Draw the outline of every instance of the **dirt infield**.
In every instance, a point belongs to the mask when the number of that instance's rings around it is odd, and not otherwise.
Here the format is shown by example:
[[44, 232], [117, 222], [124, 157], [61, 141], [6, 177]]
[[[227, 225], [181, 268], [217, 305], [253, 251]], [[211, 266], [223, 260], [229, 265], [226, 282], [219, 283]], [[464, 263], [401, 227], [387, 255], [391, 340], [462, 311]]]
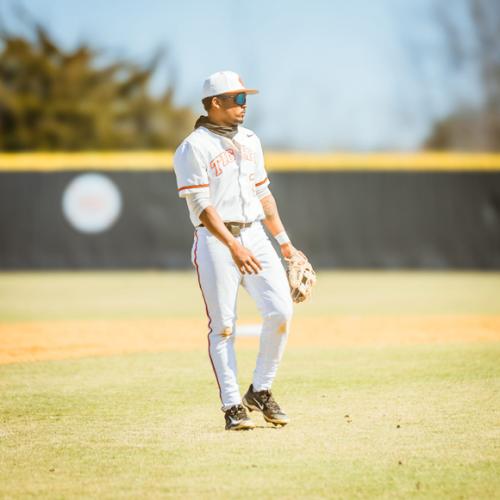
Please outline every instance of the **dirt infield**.
[[[102, 356], [138, 352], [206, 349], [206, 336], [207, 328], [205, 320], [177, 319], [134, 319], [130, 320], [70, 320], [0, 323], [0, 364], [72, 358], [86, 356]], [[295, 318], [288, 345], [295, 347], [378, 346], [389, 346], [423, 344], [495, 342], [500, 340], [500, 316], [329, 316], [310, 318]], [[256, 347], [259, 338], [240, 337], [237, 341], [238, 348]], [[254, 317], [254, 321], [246, 321], [241, 324], [257, 322]]]

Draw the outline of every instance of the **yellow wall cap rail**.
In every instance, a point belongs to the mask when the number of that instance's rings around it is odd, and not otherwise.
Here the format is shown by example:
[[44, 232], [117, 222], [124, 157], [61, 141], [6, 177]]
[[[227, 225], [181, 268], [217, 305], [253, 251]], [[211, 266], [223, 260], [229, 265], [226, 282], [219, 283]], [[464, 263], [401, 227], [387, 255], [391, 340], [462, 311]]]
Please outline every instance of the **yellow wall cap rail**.
[[[448, 153], [436, 152], [414, 153], [332, 153], [266, 152], [266, 168], [270, 171], [333, 171], [337, 170], [360, 171], [370, 170], [379, 171], [415, 171], [500, 170], [500, 154], [490, 153]], [[148, 170], [172, 170], [173, 153], [169, 151], [122, 151], [118, 152], [54, 152], [0, 153], [0, 171], [7, 172], [40, 171], [44, 172], [82, 170], [111, 170], [122, 171], [131, 170], [135, 171]]]

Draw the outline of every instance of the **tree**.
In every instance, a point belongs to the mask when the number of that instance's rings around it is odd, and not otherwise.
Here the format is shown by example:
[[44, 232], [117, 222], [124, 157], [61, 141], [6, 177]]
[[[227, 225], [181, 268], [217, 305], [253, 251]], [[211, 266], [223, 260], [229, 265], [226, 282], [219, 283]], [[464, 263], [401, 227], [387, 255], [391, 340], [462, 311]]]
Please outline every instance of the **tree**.
[[0, 150], [9, 151], [38, 150], [81, 150], [174, 148], [189, 133], [193, 123], [193, 114], [188, 108], [176, 106], [173, 101], [173, 89], [168, 87], [160, 97], [152, 97], [148, 90], [150, 79], [161, 58], [157, 57], [145, 68], [124, 60], [117, 61], [103, 66], [96, 65], [97, 52], [84, 43], [72, 51], [66, 51], [57, 45], [46, 30], [39, 23], [32, 23], [33, 41], [25, 37], [11, 34], [4, 29], [0, 34]]
[[[470, 11], [474, 26], [477, 43], [474, 57], [478, 62], [483, 92], [483, 102], [479, 108], [459, 109], [449, 116], [437, 122], [425, 144], [425, 148], [437, 150], [444, 149], [481, 150], [500, 151], [500, 3], [489, 0], [469, 0]], [[442, 24], [447, 31], [449, 44], [454, 46], [452, 52], [457, 57], [466, 57], [451, 30], [447, 29], [446, 23]]]

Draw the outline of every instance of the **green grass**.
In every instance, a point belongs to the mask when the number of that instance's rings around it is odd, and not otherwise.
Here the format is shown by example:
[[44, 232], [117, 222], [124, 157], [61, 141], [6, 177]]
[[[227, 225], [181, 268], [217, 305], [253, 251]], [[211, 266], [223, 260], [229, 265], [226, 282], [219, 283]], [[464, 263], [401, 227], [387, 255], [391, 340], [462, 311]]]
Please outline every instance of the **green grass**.
[[[0, 366], [0, 498], [264, 498], [500, 498], [500, 343], [458, 344], [383, 348], [288, 349], [273, 389], [293, 421], [283, 430], [265, 426], [262, 418], [256, 417], [260, 427], [248, 433], [226, 433], [215, 382], [206, 351], [156, 353], [6, 365]], [[0, 273], [0, 322], [66, 319], [197, 317], [205, 313], [193, 273], [136, 273]], [[313, 302], [297, 307], [297, 315], [321, 316], [386, 314], [393, 315], [500, 315], [500, 273], [470, 273], [322, 272]], [[242, 390], [250, 382], [256, 351], [250, 348], [238, 352]], [[255, 308], [243, 293], [240, 314], [254, 314]]]
[[[0, 273], [0, 321], [125, 318], [138, 317], [192, 317], [203, 313], [204, 308], [194, 271], [169, 273], [161, 272], [19, 273]], [[410, 314], [500, 314], [500, 273], [446, 272], [330, 272], [324, 271], [319, 273], [317, 286], [311, 303], [297, 307], [296, 314], [300, 316], [335, 315]], [[241, 292], [240, 314], [256, 314], [256, 309], [246, 293]]]
[[[500, 346], [454, 346], [377, 349], [295, 350], [287, 352], [274, 392], [292, 417], [292, 424], [282, 429], [264, 426], [262, 418], [255, 418], [262, 427], [250, 432], [232, 433], [223, 431], [223, 415], [218, 409], [217, 391], [205, 352], [148, 354], [0, 366], [1, 413], [0, 418], [0, 496], [10, 498], [124, 498], [221, 498], [370, 498], [375, 497], [492, 498], [500, 494], [499, 441], [499, 370]], [[242, 387], [249, 383], [255, 353], [244, 350], [239, 356]]]

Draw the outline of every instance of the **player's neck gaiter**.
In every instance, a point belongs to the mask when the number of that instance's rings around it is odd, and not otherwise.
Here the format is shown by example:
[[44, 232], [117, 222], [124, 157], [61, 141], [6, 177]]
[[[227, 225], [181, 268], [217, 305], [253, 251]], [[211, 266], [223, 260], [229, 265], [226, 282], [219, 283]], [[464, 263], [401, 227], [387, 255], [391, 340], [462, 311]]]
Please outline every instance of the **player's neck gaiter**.
[[196, 122], [194, 127], [195, 129], [202, 126], [215, 133], [224, 137], [228, 138], [232, 140], [238, 131], [238, 125], [230, 126], [226, 126], [215, 124], [209, 121], [208, 116], [200, 116]]

